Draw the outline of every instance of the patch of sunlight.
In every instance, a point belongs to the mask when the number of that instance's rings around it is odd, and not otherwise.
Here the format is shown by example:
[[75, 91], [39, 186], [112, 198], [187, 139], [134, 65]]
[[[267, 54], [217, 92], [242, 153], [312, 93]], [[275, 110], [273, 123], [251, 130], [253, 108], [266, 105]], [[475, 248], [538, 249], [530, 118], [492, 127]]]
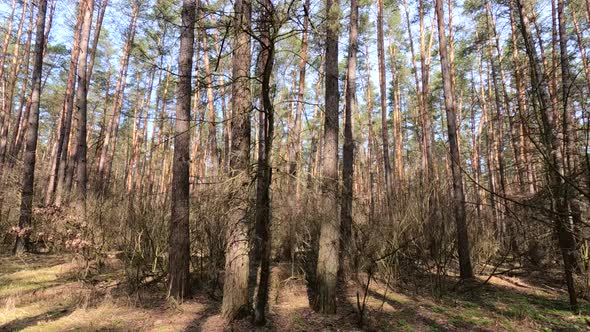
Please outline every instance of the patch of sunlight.
[[0, 277], [0, 297], [4, 297], [18, 294], [22, 292], [28, 291], [51, 286], [58, 284], [61, 275], [71, 269], [70, 265], [64, 264], [38, 269], [25, 269]]
[[64, 310], [74, 305], [77, 299], [71, 298], [60, 298], [59, 300], [49, 301], [40, 301], [24, 306], [14, 306], [13, 302], [13, 298], [8, 298], [0, 310], [0, 326], [3, 325], [8, 324], [17, 320], [24, 320], [51, 314], [52, 313]]
[[[370, 295], [365, 299], [366, 306], [374, 310], [381, 310], [381, 309], [385, 312], [395, 312], [397, 308], [395, 308], [386, 301], [382, 299]], [[348, 298], [348, 302], [356, 308], [358, 307], [356, 295]], [[359, 300], [362, 306], [363, 300], [361, 295], [360, 296]]]
[[414, 302], [407, 296], [401, 293], [396, 292], [391, 289], [386, 290], [386, 286], [385, 286], [381, 284], [371, 284], [370, 290], [377, 293], [382, 297], [384, 294], [388, 301], [393, 301], [402, 304], [409, 304]]
[[27, 327], [21, 331], [53, 332], [70, 330], [81, 331], [115, 330], [160, 331], [174, 331], [185, 330], [198, 315], [204, 310], [204, 306], [200, 305], [182, 305], [177, 309], [181, 310], [168, 311], [162, 308], [155, 310], [148, 310], [127, 305], [123, 305], [107, 300], [96, 307], [88, 308], [77, 308], [72, 312], [53, 320], [39, 321], [36, 325]]
[[103, 330], [107, 329], [114, 330], [128, 329], [135, 330], [143, 330], [143, 325], [147, 320], [148, 317], [146, 313], [136, 312], [131, 312], [128, 308], [120, 307], [109, 304], [103, 304], [96, 308], [87, 309], [79, 308], [67, 315], [51, 321], [40, 321], [34, 326], [27, 327], [22, 331], [46, 331], [48, 332], [70, 330], [80, 330], [84, 331], [91, 330]]

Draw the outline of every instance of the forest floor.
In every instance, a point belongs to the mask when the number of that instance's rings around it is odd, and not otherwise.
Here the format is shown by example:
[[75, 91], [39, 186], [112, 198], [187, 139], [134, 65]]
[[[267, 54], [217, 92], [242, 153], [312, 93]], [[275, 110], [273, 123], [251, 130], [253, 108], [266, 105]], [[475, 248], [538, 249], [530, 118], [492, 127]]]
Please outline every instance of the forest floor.
[[[542, 279], [542, 274], [532, 282], [529, 276], [500, 276], [491, 278], [484, 286], [485, 275], [479, 282], [439, 296], [430, 296], [421, 291], [418, 283], [410, 287], [413, 291], [389, 290], [380, 283], [372, 282], [368, 292], [364, 326], [359, 329], [356, 293], [363, 294], [361, 288], [350, 284], [346, 298], [341, 298], [338, 313], [334, 315], [318, 315], [309, 308], [305, 282], [296, 278], [288, 278], [289, 274], [276, 266], [273, 270], [274, 285], [270, 297], [270, 322], [259, 331], [534, 331], [568, 331], [587, 330], [590, 323], [590, 305], [585, 300], [581, 306], [581, 314], [575, 315], [569, 311], [564, 291], [554, 282]], [[82, 281], [78, 277], [81, 266], [70, 256], [42, 255], [28, 255], [21, 257], [0, 257], [0, 331], [218, 331], [224, 329], [218, 313], [220, 302], [205, 294], [198, 294], [180, 305], [165, 300], [165, 291], [155, 283], [149, 288], [129, 294], [121, 264], [112, 263], [108, 271]], [[253, 331], [253, 327], [245, 320], [231, 326], [233, 331]]]

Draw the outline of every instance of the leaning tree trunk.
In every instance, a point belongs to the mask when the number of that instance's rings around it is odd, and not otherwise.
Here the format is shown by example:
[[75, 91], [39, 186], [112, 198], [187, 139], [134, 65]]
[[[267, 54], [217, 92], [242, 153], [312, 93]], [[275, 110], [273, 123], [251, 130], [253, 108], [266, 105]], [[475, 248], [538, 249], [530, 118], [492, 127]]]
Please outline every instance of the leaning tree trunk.
[[36, 22], [36, 35], [34, 53], [34, 62], [31, 99], [31, 111], [28, 118], [29, 124], [26, 141], [26, 145], [24, 157], [24, 165], [22, 185], [21, 202], [19, 224], [19, 232], [17, 236], [14, 249], [14, 253], [21, 253], [28, 249], [28, 237], [32, 219], [32, 209], [34, 190], [34, 181], [36, 157], [36, 151], [38, 135], [39, 113], [41, 86], [42, 65], [44, 45], [45, 19], [47, 8], [47, 0], [39, 0], [38, 5], [38, 10]]

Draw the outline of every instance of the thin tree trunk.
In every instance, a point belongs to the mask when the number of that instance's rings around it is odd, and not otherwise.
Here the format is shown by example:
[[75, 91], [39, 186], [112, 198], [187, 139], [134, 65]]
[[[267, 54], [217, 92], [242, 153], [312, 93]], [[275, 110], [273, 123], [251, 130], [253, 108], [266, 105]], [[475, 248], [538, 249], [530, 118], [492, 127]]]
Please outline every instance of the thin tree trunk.
[[554, 131], [558, 120], [554, 118], [555, 110], [550, 106], [547, 82], [547, 74], [541, 71], [537, 55], [530, 32], [529, 23], [522, 0], [515, 0], [515, 4], [520, 20], [520, 26], [531, 69], [531, 82], [533, 86], [535, 96], [538, 100], [540, 108], [542, 124], [542, 135], [543, 143], [548, 153], [546, 163], [549, 169], [549, 176], [550, 184], [553, 194], [552, 201], [555, 208], [555, 223], [564, 265], [565, 279], [568, 289], [570, 304], [573, 310], [577, 310], [577, 298], [573, 276], [573, 269], [576, 264], [574, 255], [575, 241], [568, 219], [567, 185], [564, 180], [563, 156], [561, 150], [563, 142], [563, 133], [559, 130]]
[[126, 43], [124, 47], [122, 59], [111, 110], [112, 115], [106, 132], [101, 153], [99, 160], [97, 183], [96, 189], [99, 195], [104, 195], [107, 188], [113, 160], [115, 152], [121, 111], [126, 82], [128, 66], [136, 30], [140, 1], [136, 0], [134, 2], [131, 20], [129, 25]]
[[389, 146], [387, 118], [387, 96], [385, 70], [385, 53], [384, 49], [383, 22], [383, 0], [377, 0], [377, 27], [378, 57], [379, 79], [380, 95], [381, 117], [382, 151], [383, 149], [384, 176], [387, 193], [392, 189], [391, 176], [391, 166], [389, 154]]
[[79, 42], [80, 44], [82, 22], [84, 13], [82, 6], [79, 6], [76, 24], [74, 28], [74, 38], [72, 46], [71, 56], [66, 85], [66, 89], [62, 113], [63, 119], [62, 125], [59, 129], [63, 130], [58, 135], [58, 144], [55, 163], [57, 163], [56, 175], [57, 179], [55, 199], [55, 206], [61, 205], [66, 187], [65, 179], [68, 166], [68, 160], [71, 130], [72, 126], [72, 119], [75, 93], [76, 76], [80, 51]]
[[[215, 108], [213, 90], [213, 83], [209, 60], [209, 48], [207, 34], [202, 32], [203, 58], [206, 83], [207, 102], [208, 112], [208, 153], [211, 165], [211, 173], [214, 177], [218, 175], [219, 165], [220, 167], [220, 161], [218, 153]], [[204, 25], [202, 22], [201, 26], [203, 29]]]
[[28, 101], [29, 95], [26, 99], [26, 94], [28, 85], [29, 77], [30, 57], [31, 51], [32, 35], [34, 31], [34, 6], [31, 6], [29, 22], [29, 26], [27, 34], [27, 40], [25, 48], [24, 70], [20, 98], [20, 105], [15, 123], [14, 133], [13, 138], [8, 147], [6, 153], [8, 153], [8, 163], [10, 166], [14, 165], [22, 147], [22, 142], [24, 134], [23, 129], [28, 119], [28, 114], [23, 115], [23, 111], [26, 111], [25, 105]]
[[368, 132], [368, 160], [367, 164], [369, 175], [369, 222], [374, 221], [375, 205], [375, 200], [374, 185], [375, 179], [373, 163], [374, 155], [374, 151], [373, 147], [374, 141], [372, 110], [373, 104], [373, 98], [371, 94], [371, 83], [370, 76], [371, 70], [369, 60], [369, 46], [366, 42], [365, 47], [367, 83], [366, 90], [367, 116]]
[[450, 66], [447, 56], [447, 48], [445, 30], [444, 25], [443, 0], [436, 0], [435, 7], [438, 22], [439, 50], [443, 80], [444, 99], [445, 103], [448, 132], [451, 162], [452, 160], [452, 168], [454, 203], [454, 209], [456, 221], [460, 274], [461, 279], [469, 279], [474, 277], [470, 259], [468, 233], [466, 218], [465, 199], [463, 190], [462, 173], [456, 135], [457, 131], [456, 122], [456, 103], [454, 94], [452, 92]]
[[[14, 90], [17, 82], [17, 78], [20, 70], [20, 60], [22, 59], [19, 55], [21, 41], [21, 37], [27, 9], [30, 1], [29, 0], [25, 0], [23, 4], [22, 11], [17, 30], [15, 43], [13, 49], [11, 71], [7, 81], [9, 85], [8, 91], [3, 96], [3, 102], [2, 117], [0, 123], [0, 167], [4, 165], [7, 152], [8, 134], [11, 121], [13, 105]], [[0, 78], [3, 78], [3, 73], [0, 73]]]
[[89, 55], [90, 57], [88, 62], [87, 71], [88, 72], [87, 77], [87, 87], [86, 89], [88, 92], [90, 84], [94, 66], [100, 36], [102, 29], [102, 25], [109, 0], [103, 0], [100, 6], [100, 10], [97, 18], [94, 30], [93, 40]]

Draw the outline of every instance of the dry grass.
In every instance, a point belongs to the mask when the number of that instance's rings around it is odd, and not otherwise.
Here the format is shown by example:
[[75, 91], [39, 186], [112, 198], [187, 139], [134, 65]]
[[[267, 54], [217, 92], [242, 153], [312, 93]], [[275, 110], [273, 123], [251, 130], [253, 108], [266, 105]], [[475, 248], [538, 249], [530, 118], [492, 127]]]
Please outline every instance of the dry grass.
[[[568, 310], [563, 291], [548, 281], [526, 275], [492, 277], [484, 287], [476, 283], [461, 286], [439, 297], [432, 297], [426, 288], [411, 292], [388, 289], [382, 282], [372, 282], [367, 298], [367, 308], [364, 327], [358, 327], [357, 292], [362, 298], [363, 286], [350, 283], [340, 302], [338, 314], [332, 315], [319, 315], [309, 308], [306, 285], [302, 279], [289, 277], [289, 273], [281, 267], [274, 267], [270, 304], [270, 323], [262, 328], [255, 328], [246, 321], [235, 322], [230, 328], [235, 331], [358, 331], [507, 331], [580, 330], [586, 329], [590, 311], [588, 304], [583, 302], [581, 315], [573, 315]], [[68, 256], [44, 256], [0, 257], [0, 331], [217, 331], [225, 329], [219, 314], [219, 303], [201, 294], [180, 305], [166, 301], [164, 289], [155, 286], [130, 295], [124, 287], [123, 272], [111, 269], [107, 274], [95, 275], [89, 280], [81, 281], [76, 278], [81, 266]], [[448, 283], [456, 283], [455, 279], [449, 278]], [[488, 279], [482, 276], [480, 281]]]

